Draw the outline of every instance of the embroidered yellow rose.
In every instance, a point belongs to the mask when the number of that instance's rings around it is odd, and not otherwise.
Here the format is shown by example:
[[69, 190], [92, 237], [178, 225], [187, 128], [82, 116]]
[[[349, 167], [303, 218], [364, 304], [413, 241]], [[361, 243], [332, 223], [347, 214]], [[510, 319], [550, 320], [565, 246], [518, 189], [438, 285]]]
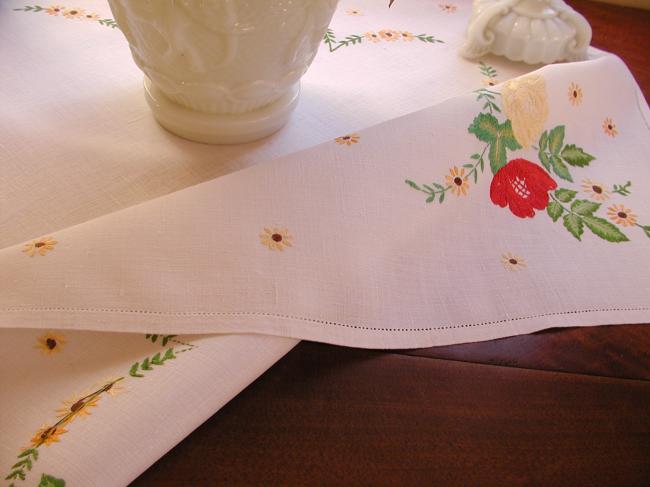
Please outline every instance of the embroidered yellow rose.
[[507, 116], [511, 121], [513, 132], [516, 139], [524, 148], [529, 146], [536, 142], [543, 129], [545, 123], [548, 117], [548, 104], [544, 78], [536, 75], [517, 78], [506, 82], [502, 91], [503, 107]]

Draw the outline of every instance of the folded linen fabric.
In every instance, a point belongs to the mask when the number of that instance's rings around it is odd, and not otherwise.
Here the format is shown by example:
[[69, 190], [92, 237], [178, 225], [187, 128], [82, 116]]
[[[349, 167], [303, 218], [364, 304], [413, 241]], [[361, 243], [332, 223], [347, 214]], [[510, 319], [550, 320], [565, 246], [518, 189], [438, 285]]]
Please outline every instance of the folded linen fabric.
[[53, 318], [61, 328], [172, 333], [258, 333], [362, 347], [417, 347], [485, 339], [538, 330], [542, 327], [647, 321], [650, 309], [650, 277], [645, 271], [650, 233], [650, 205], [643, 189], [650, 176], [646, 160], [650, 150], [647, 122], [635, 82], [620, 60], [609, 55], [589, 62], [550, 66], [491, 90], [451, 99], [439, 105], [324, 144], [151, 201], [0, 252], [0, 262], [10, 288], [0, 298], [0, 323], [4, 326], [50, 327]]

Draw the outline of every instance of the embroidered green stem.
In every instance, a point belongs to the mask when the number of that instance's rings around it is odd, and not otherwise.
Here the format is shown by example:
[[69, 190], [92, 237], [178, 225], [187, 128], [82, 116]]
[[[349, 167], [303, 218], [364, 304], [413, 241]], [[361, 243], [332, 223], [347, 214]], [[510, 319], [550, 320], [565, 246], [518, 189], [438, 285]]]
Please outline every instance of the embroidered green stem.
[[614, 184], [613, 187], [613, 192], [621, 195], [622, 196], [627, 196], [631, 194], [630, 190], [629, 189], [632, 184], [629, 180], [624, 185], [620, 185]]
[[[552, 193], [548, 194], [553, 201], [547, 205], [547, 213], [555, 223], [562, 215], [564, 227], [578, 240], [581, 241], [585, 226], [598, 237], [611, 242], [620, 242], [629, 241], [628, 237], [609, 221], [594, 215], [602, 204], [587, 200], [573, 199], [578, 192], [561, 188]], [[570, 208], [564, 205], [570, 202], [572, 202]]]

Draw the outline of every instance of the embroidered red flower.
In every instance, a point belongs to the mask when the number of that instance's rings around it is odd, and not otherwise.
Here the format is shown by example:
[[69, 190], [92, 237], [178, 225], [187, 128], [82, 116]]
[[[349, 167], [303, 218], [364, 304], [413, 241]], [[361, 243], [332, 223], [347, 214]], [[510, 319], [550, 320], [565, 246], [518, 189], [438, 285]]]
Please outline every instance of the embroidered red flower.
[[534, 209], [541, 210], [545, 209], [549, 200], [548, 192], [557, 188], [557, 184], [540, 166], [525, 159], [520, 158], [512, 160], [498, 170], [493, 179], [490, 188], [490, 197], [493, 203], [501, 207], [508, 206], [513, 214], [521, 218], [534, 217]]

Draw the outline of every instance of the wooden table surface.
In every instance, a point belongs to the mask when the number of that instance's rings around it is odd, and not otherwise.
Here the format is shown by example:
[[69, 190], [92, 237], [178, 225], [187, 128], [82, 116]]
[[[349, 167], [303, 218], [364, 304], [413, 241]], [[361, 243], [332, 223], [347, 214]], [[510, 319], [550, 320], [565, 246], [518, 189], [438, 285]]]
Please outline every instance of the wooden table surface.
[[[650, 325], [622, 325], [552, 330], [487, 342], [405, 351], [379, 352], [303, 342], [131, 484], [135, 486], [294, 486], [485, 485], [650, 486]], [[593, 45], [620, 55], [631, 69], [648, 100], [650, 92], [650, 12], [579, 0], [568, 2], [587, 17], [594, 30]]]

